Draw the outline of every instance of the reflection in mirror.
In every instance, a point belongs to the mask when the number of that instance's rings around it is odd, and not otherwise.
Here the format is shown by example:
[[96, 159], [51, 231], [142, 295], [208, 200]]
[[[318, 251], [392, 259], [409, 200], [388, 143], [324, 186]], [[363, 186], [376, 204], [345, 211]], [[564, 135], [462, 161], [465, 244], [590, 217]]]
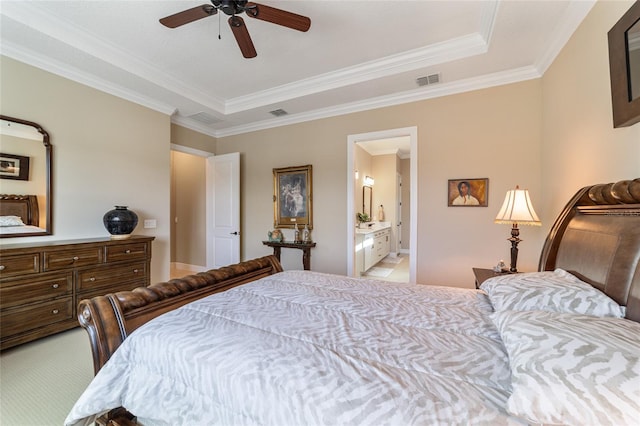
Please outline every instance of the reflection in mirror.
[[640, 1], [635, 1], [608, 33], [609, 60], [611, 87], [613, 122], [614, 128], [630, 126], [640, 122]]
[[39, 124], [21, 119], [0, 115], [0, 237], [20, 237], [44, 235], [52, 234], [51, 159], [51, 146], [48, 133]]
[[630, 100], [640, 99], [640, 19], [627, 31], [627, 42], [628, 68], [629, 66], [628, 74], [630, 78], [629, 82], [630, 88]]
[[363, 213], [367, 214], [372, 220], [372, 187], [370, 186], [365, 186], [367, 185], [363, 186]]

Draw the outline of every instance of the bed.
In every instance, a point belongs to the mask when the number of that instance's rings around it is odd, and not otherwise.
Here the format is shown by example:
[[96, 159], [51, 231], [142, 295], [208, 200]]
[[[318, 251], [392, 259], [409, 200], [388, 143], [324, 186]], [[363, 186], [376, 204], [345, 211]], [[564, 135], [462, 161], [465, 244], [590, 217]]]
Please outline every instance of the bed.
[[24, 195], [0, 194], [0, 236], [7, 236], [9, 237], [27, 233], [41, 233], [45, 231], [39, 227], [39, 209], [36, 195]]
[[538, 272], [503, 275], [485, 281], [479, 290], [393, 283], [304, 271], [284, 271], [273, 255], [147, 287], [81, 301], [78, 319], [89, 334], [97, 375], [68, 415], [65, 425], [97, 424], [190, 425], [400, 425], [635, 424], [640, 417], [640, 179], [583, 187], [569, 202], [552, 227], [543, 247]]

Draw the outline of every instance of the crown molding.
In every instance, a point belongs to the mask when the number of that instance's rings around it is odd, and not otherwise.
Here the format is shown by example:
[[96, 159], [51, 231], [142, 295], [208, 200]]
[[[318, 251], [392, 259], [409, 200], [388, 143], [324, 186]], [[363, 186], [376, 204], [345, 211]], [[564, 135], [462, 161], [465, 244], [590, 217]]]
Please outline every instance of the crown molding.
[[534, 65], [542, 75], [546, 72], [562, 49], [566, 44], [580, 24], [585, 18], [597, 1], [598, 0], [581, 0], [579, 1], [571, 1], [564, 13], [563, 18], [559, 21], [563, 24], [555, 28], [552, 32], [547, 35], [551, 42], [548, 49], [538, 58]]
[[362, 101], [344, 104], [316, 110], [307, 113], [295, 114], [276, 119], [265, 120], [219, 130], [214, 133], [217, 138], [245, 133], [326, 118], [374, 109], [440, 97], [512, 83], [533, 79], [542, 77], [534, 66], [521, 67], [523, 68], [514, 69], [458, 81], [431, 86], [427, 86], [417, 90], [412, 90], [387, 96], [373, 98]]
[[[229, 114], [370, 80], [479, 54], [485, 53], [490, 45], [500, 1], [487, 1], [482, 14], [479, 32], [463, 37], [394, 55], [312, 78], [306, 79], [248, 95], [227, 100], [201, 95], [201, 91], [183, 84], [160, 71], [154, 66], [129, 55], [118, 47], [100, 40], [62, 20], [51, 17], [33, 5], [22, 2], [20, 7], [11, 7], [12, 2], [3, 2], [1, 14], [83, 52], [110, 63], [123, 70], [160, 86], [167, 90], [188, 98], [222, 114]], [[553, 44], [532, 65], [464, 80], [430, 86], [395, 94], [320, 109], [313, 111], [216, 130], [190, 119], [175, 115], [175, 107], [106, 81], [56, 60], [33, 52], [4, 40], [0, 45], [0, 54], [171, 116], [171, 123], [217, 138], [390, 106], [429, 99], [541, 77], [594, 5], [597, 0], [576, 0], [569, 3], [561, 25], [548, 35]]]
[[48, 57], [44, 57], [20, 46], [16, 46], [12, 43], [4, 41], [0, 44], [0, 55], [5, 56], [70, 80], [140, 105], [167, 115], [171, 115], [176, 111], [175, 107], [145, 96], [96, 77], [94, 75], [82, 72], [66, 64], [61, 63]]
[[217, 137], [217, 132], [199, 122], [195, 120], [184, 117], [182, 116], [174, 115], [170, 118], [172, 123], [206, 135], [214, 137]]
[[321, 75], [228, 100], [226, 110], [228, 114], [248, 110], [330, 90], [360, 83], [404, 72], [415, 70], [488, 52], [488, 47], [483, 38], [478, 32], [470, 35], [393, 55]]
[[22, 1], [20, 7], [12, 6], [10, 1], [3, 5], [2, 14], [41, 33], [106, 62], [120, 69], [151, 82], [172, 92], [186, 97], [221, 114], [232, 114], [300, 97], [396, 74], [452, 61], [484, 53], [488, 50], [488, 41], [492, 33], [499, 1], [488, 1], [483, 9], [479, 32], [469, 35], [409, 51], [317, 76], [227, 100], [211, 96], [204, 96], [202, 91], [188, 85], [162, 72], [156, 67], [129, 54], [115, 45], [100, 39], [62, 19], [48, 15], [34, 5]]
[[204, 96], [202, 91], [166, 74], [153, 65], [130, 54], [116, 45], [96, 37], [70, 22], [48, 14], [34, 4], [25, 1], [23, 2], [3, 2], [0, 13], [6, 17], [82, 52], [105, 62], [113, 66], [174, 93], [181, 95], [210, 108], [220, 113], [224, 113], [225, 105], [225, 99], [212, 96]]
[[484, 7], [481, 18], [480, 29], [481, 27], [480, 34], [487, 45], [490, 45], [494, 29], [500, 1], [496, 0], [491, 1], [485, 1]]
[[338, 88], [353, 85], [388, 76], [431, 66], [485, 53], [487, 52], [497, 15], [499, 2], [498, 0], [484, 2], [480, 23], [479, 31], [468, 35], [378, 59], [317, 76], [227, 100], [225, 112], [229, 114], [244, 111]]

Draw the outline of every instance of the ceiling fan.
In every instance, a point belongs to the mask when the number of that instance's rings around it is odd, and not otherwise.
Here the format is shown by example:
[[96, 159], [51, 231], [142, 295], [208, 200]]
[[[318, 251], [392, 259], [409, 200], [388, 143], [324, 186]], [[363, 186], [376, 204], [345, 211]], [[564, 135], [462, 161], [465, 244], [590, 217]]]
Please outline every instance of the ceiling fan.
[[305, 32], [310, 28], [311, 23], [310, 18], [290, 12], [245, 0], [211, 0], [211, 4], [204, 4], [163, 18], [158, 21], [168, 28], [175, 28], [218, 13], [219, 10], [230, 16], [228, 22], [244, 58], [251, 58], [256, 57], [256, 51], [243, 19], [238, 15], [246, 12], [247, 16], [276, 24], [300, 31]]

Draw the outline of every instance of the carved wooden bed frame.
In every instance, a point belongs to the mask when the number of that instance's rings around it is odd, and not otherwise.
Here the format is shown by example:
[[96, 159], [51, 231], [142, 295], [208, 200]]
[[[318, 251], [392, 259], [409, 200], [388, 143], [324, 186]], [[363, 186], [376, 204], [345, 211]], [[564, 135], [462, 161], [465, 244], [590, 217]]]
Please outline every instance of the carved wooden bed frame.
[[0, 194], [0, 216], [16, 216], [21, 217], [25, 225], [30, 225], [39, 226], [39, 210], [37, 196], [33, 195], [24, 195]]
[[200, 298], [283, 271], [281, 265], [273, 255], [267, 256], [165, 282], [152, 285], [148, 287], [140, 287], [130, 291], [125, 291], [80, 301], [78, 308], [78, 318], [81, 326], [86, 329], [89, 335], [93, 357], [95, 374], [103, 366], [128, 335], [140, 326], [158, 316]]
[[[640, 323], [640, 178], [613, 183], [589, 186], [578, 191], [565, 207], [552, 227], [543, 247], [538, 270], [550, 270], [561, 268], [570, 272], [599, 289], [627, 308], [627, 318]], [[273, 255], [260, 258], [135, 290], [102, 296], [80, 302], [78, 313], [80, 323], [89, 333], [95, 369], [96, 374], [114, 352], [133, 330], [157, 316], [197, 299], [282, 271], [282, 267]], [[129, 424], [130, 414], [123, 409], [116, 409], [99, 419], [98, 424]]]

